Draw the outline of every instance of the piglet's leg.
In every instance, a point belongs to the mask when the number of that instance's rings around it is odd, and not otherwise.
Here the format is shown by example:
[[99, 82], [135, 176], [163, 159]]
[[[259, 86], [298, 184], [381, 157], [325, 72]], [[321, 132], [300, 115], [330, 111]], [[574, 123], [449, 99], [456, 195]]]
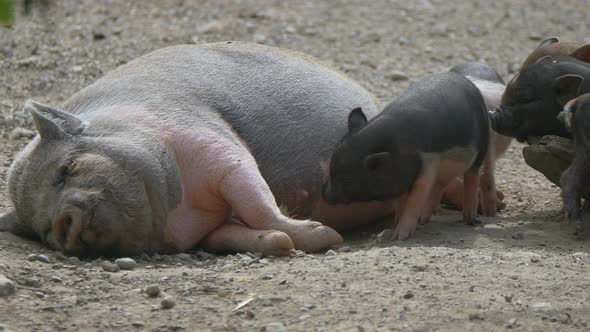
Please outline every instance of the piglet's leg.
[[410, 237], [415, 233], [417, 224], [426, 207], [427, 203], [436, 180], [439, 161], [432, 161], [427, 164], [423, 173], [414, 183], [410, 192], [409, 193], [401, 216], [399, 222], [394, 230], [392, 238], [395, 239], [404, 240]]
[[435, 213], [440, 204], [441, 199], [444, 192], [444, 187], [437, 184], [435, 184], [432, 189], [425, 207], [421, 216], [420, 217], [419, 222], [422, 224], [426, 224], [430, 222], [432, 217]]
[[220, 186], [220, 193], [232, 208], [235, 214], [245, 223], [253, 229], [264, 230], [275, 230], [284, 232], [292, 239], [295, 248], [308, 252], [315, 252], [324, 250], [342, 243], [343, 239], [336, 231], [317, 222], [306, 220], [295, 220], [287, 217], [282, 214], [269, 187], [261, 175], [254, 161], [242, 161], [225, 175]]
[[482, 173], [480, 177], [481, 207], [481, 211], [484, 216], [492, 217], [496, 215], [497, 211], [497, 199], [495, 179], [495, 150], [493, 146], [490, 147], [483, 162], [483, 166]]
[[564, 209], [567, 219], [575, 225], [577, 231], [583, 231], [583, 223], [581, 209], [581, 200], [578, 192], [577, 187], [581, 179], [581, 166], [578, 158], [576, 157], [568, 169], [563, 173], [561, 178], [562, 188], [562, 196], [564, 205]]
[[478, 201], [478, 196], [479, 175], [478, 170], [469, 170], [464, 173], [464, 193], [463, 214], [463, 218], [466, 223], [472, 225], [476, 225], [481, 223], [476, 219], [477, 215]]
[[260, 253], [265, 256], [281, 256], [288, 255], [294, 247], [292, 242], [288, 235], [280, 231], [266, 230], [258, 230], [252, 229], [238, 222], [229, 222], [222, 225], [209, 234], [201, 243], [202, 247], [209, 252], [222, 253], [247, 252]]

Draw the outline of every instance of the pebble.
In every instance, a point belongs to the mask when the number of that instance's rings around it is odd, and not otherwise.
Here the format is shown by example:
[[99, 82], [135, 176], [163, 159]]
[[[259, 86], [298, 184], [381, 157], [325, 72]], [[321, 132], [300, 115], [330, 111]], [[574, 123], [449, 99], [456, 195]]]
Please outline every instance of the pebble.
[[14, 294], [16, 291], [15, 283], [14, 282], [3, 275], [0, 274], [0, 297], [5, 297]]
[[68, 262], [69, 264], [78, 265], [81, 263], [80, 259], [74, 256], [68, 258]]
[[116, 260], [115, 259], [115, 264], [122, 270], [133, 270], [137, 265], [136, 261], [130, 258], [120, 258]]
[[31, 130], [20, 127], [15, 127], [11, 132], [9, 138], [12, 141], [18, 140], [22, 138], [31, 138], [35, 136], [35, 132]]
[[541, 310], [550, 308], [552, 306], [548, 303], [544, 302], [536, 302], [531, 305], [531, 308], [534, 310]]
[[30, 261], [38, 261], [46, 263], [50, 263], [51, 261], [48, 256], [41, 254], [31, 254], [27, 256], [27, 260]]
[[385, 78], [389, 79], [393, 81], [405, 81], [409, 79], [409, 77], [406, 73], [399, 71], [394, 71], [385, 75]]
[[116, 272], [120, 271], [120, 267], [116, 264], [114, 264], [108, 261], [104, 261], [101, 263], [101, 267], [102, 267], [104, 271], [111, 272]]
[[185, 253], [181, 253], [176, 255], [176, 258], [182, 261], [190, 261], [192, 259], [190, 254]]
[[393, 234], [393, 229], [387, 228], [380, 232], [376, 237], [379, 240], [388, 240], [392, 238]]
[[160, 294], [160, 290], [159, 286], [154, 284], [149, 286], [145, 289], [145, 293], [150, 297], [156, 297]]
[[173, 297], [167, 296], [169, 297], [165, 297], [161, 302], [161, 307], [164, 309], [170, 309], [174, 307], [176, 303], [175, 299]]
[[513, 319], [508, 320], [507, 324], [507, 328], [511, 328], [515, 327], [516, 323], [517, 323], [517, 319], [515, 318], [511, 318]]
[[135, 321], [137, 322], [132, 322], [131, 324], [132, 326], [137, 328], [141, 328], [145, 326], [145, 323], [141, 321]]
[[261, 278], [264, 280], [271, 280], [273, 277], [273, 275], [269, 274], [267, 275], [265, 275]]
[[333, 250], [329, 250], [324, 254], [327, 256], [335, 256], [338, 254]]
[[349, 246], [344, 246], [340, 248], [339, 247], [338, 252], [348, 252], [352, 251], [352, 248]]
[[268, 323], [264, 328], [264, 331], [267, 332], [282, 332], [286, 331], [286, 329], [284, 325], [282, 323], [278, 322]]
[[469, 314], [469, 319], [470, 321], [479, 320], [483, 320], [483, 317], [478, 313], [472, 313], [474, 314]]
[[402, 296], [404, 297], [402, 298], [407, 299], [412, 299], [414, 296], [414, 294], [410, 292], [408, 292]]

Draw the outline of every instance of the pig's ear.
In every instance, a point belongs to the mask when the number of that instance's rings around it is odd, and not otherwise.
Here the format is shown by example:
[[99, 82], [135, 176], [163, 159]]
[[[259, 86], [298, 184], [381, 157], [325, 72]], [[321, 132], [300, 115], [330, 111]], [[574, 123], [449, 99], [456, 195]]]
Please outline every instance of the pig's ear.
[[354, 133], [358, 131], [362, 128], [367, 124], [367, 119], [361, 108], [354, 108], [350, 113], [348, 119], [348, 128], [350, 133]]
[[554, 37], [552, 37], [544, 40], [536, 47], [539, 48], [559, 42], [558, 38]]
[[383, 166], [388, 163], [388, 162], [391, 158], [391, 153], [389, 152], [379, 152], [381, 153], [377, 153], [367, 156], [364, 161], [364, 165], [368, 170], [373, 171], [377, 170]]
[[33, 240], [39, 240], [39, 236], [34, 232], [30, 229], [17, 222], [16, 212], [13, 210], [1, 216], [0, 217], [0, 232], [9, 232], [14, 234], [18, 236]]
[[68, 136], [73, 136], [82, 132], [83, 128], [83, 124], [81, 120], [75, 116], [39, 103], [28, 100], [25, 105], [25, 110], [31, 112], [35, 125], [42, 139], [47, 140], [58, 140]]
[[590, 43], [586, 45], [582, 46], [574, 51], [569, 55], [571, 56], [585, 62], [590, 62]]
[[555, 94], [557, 103], [562, 107], [569, 101], [573, 99], [579, 95], [581, 86], [585, 79], [581, 76], [572, 74], [568, 74], [559, 77], [554, 80], [552, 87]]

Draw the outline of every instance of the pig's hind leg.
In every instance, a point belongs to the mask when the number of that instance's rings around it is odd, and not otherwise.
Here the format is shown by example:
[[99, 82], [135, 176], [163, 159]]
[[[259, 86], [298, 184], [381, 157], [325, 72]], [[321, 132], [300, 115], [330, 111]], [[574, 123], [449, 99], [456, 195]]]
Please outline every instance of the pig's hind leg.
[[207, 251], [217, 253], [228, 253], [243, 252], [260, 253], [264, 256], [281, 256], [288, 255], [294, 247], [292, 242], [288, 235], [280, 231], [268, 230], [255, 230], [237, 221], [231, 221], [221, 225], [204, 238], [200, 245]]
[[269, 187], [260, 173], [254, 160], [242, 160], [239, 165], [235, 167], [225, 175], [220, 186], [220, 192], [223, 197], [230, 205], [235, 215], [251, 228], [259, 230], [274, 230], [286, 233], [293, 242], [295, 248], [308, 252], [318, 252], [341, 244], [344, 239], [334, 230], [318, 222], [306, 220], [297, 220], [284, 216], [281, 212]]
[[483, 162], [481, 175], [480, 176], [480, 187], [481, 199], [480, 204], [481, 208], [481, 212], [483, 216], [491, 217], [496, 216], [498, 209], [498, 196], [496, 192], [495, 173], [495, 148], [491, 142], [486, 155], [486, 156]]
[[469, 169], [464, 174], [464, 184], [463, 207], [463, 219], [467, 224], [474, 225], [478, 225], [482, 223], [477, 219], [478, 205], [478, 189], [480, 178], [478, 169]]

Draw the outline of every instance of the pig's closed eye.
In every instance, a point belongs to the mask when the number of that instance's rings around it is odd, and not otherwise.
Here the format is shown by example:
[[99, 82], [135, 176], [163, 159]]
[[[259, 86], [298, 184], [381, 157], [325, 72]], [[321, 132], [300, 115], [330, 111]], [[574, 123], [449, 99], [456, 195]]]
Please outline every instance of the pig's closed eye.
[[54, 184], [58, 189], [62, 189], [65, 185], [67, 178], [70, 174], [70, 169], [68, 164], [59, 167], [55, 180]]

